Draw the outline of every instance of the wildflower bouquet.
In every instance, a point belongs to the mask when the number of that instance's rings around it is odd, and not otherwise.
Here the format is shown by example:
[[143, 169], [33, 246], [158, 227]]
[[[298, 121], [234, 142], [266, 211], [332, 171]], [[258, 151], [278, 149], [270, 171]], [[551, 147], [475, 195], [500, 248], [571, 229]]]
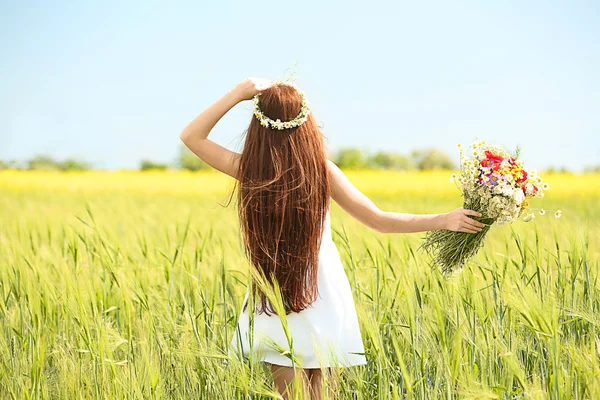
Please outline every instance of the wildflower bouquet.
[[[449, 181], [458, 183], [464, 199], [463, 208], [480, 212], [483, 216], [476, 219], [486, 225], [478, 234], [441, 230], [428, 232], [422, 247], [433, 256], [433, 264], [446, 272], [460, 270], [466, 261], [477, 254], [492, 224], [501, 225], [514, 222], [524, 215], [526, 223], [534, 218], [535, 214], [528, 212], [528, 199], [536, 197], [541, 199], [550, 186], [534, 171], [526, 171], [523, 167], [523, 163], [518, 157], [518, 153], [513, 157], [499, 146], [489, 145], [485, 142], [474, 142], [468, 151], [466, 156], [461, 144], [459, 147], [461, 155], [460, 175], [453, 174]], [[559, 218], [561, 214], [560, 210], [555, 213], [555, 217]], [[545, 210], [539, 210], [540, 215], [545, 215]]]

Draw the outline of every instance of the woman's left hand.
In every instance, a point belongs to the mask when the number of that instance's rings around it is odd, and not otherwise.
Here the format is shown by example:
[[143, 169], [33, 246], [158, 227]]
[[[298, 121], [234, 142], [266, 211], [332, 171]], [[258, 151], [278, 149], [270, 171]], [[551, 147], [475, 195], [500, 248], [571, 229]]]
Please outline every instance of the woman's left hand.
[[252, 99], [256, 94], [261, 92], [265, 90], [273, 85], [273, 81], [260, 78], [247, 78], [239, 83], [235, 86], [234, 91], [240, 100], [240, 101]]

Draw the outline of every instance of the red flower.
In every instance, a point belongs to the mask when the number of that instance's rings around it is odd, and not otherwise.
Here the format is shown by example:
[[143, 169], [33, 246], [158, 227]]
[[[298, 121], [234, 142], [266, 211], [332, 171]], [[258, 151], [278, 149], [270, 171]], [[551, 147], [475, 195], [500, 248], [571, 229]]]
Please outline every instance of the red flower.
[[516, 181], [518, 182], [516, 183], [522, 183], [526, 181], [528, 177], [527, 171], [523, 170], [522, 173], [522, 177]]
[[488, 165], [489, 161], [490, 160], [484, 159], [483, 159], [480, 164], [481, 164], [482, 167], [486, 167]]
[[489, 151], [485, 151], [485, 154], [488, 159], [498, 163], [500, 163], [505, 159], [502, 157], [494, 154]]

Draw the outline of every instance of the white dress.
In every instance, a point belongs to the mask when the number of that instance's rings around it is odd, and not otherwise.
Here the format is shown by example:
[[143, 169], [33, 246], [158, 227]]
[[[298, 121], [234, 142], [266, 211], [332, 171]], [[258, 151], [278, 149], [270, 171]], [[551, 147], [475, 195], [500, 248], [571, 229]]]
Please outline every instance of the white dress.
[[[307, 308], [298, 313], [287, 314], [288, 329], [293, 340], [294, 356], [299, 363], [296, 367], [307, 368], [339, 367], [366, 364], [366, 359], [356, 311], [350, 285], [331, 234], [330, 217], [328, 211], [319, 254], [318, 277], [318, 298]], [[291, 351], [279, 316], [274, 314], [254, 313], [254, 358], [276, 365], [292, 367], [291, 358], [283, 353]], [[249, 353], [249, 306], [244, 312], [243, 307], [249, 296], [249, 289], [242, 305], [237, 329], [231, 343], [232, 349], [240, 351], [246, 358]]]

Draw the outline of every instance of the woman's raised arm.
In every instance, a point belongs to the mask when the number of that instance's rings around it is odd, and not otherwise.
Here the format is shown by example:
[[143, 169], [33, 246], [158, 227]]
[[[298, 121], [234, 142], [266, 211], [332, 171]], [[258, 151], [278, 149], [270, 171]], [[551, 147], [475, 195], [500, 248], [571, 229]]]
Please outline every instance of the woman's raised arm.
[[443, 229], [472, 233], [480, 232], [484, 225], [468, 216], [481, 217], [480, 213], [460, 208], [445, 214], [410, 214], [382, 211], [366, 196], [361, 192], [349, 181], [345, 175], [333, 162], [329, 161], [329, 171], [332, 183], [332, 198], [340, 207], [357, 220], [375, 231], [383, 233], [412, 233]]
[[260, 79], [250, 78], [241, 82], [201, 113], [184, 128], [180, 135], [182, 142], [196, 155], [201, 159], [214, 168], [222, 172], [235, 178], [239, 167], [240, 154], [229, 150], [209, 139], [208, 135], [217, 123], [229, 110], [242, 101], [251, 99], [256, 94], [267, 88], [272, 84], [271, 81]]

